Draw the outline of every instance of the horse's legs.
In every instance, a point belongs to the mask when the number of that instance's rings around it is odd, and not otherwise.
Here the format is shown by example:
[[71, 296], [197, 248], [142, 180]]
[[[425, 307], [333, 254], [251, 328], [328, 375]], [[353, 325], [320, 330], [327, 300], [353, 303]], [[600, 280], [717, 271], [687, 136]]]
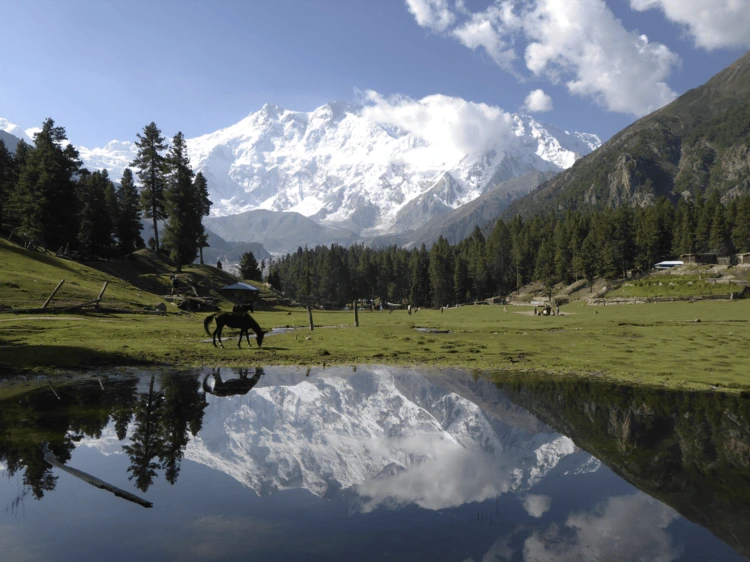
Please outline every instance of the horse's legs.
[[218, 337], [219, 344], [223, 349], [223, 343], [221, 339], [221, 335], [223, 327], [223, 324], [221, 324], [217, 323], [217, 327], [214, 333], [214, 337]]
[[238, 348], [241, 349], [241, 343], [243, 335], [243, 333], [246, 333], [245, 329], [241, 328], [238, 340]]
[[246, 329], [245, 332], [246, 340], [249, 347], [251, 344], [251, 343], [249, 339], [249, 330]]
[[217, 321], [216, 326], [216, 327], [214, 330], [212, 335], [213, 343], [214, 347], [217, 347], [216, 343], [216, 339], [217, 333], [219, 329], [219, 325]]

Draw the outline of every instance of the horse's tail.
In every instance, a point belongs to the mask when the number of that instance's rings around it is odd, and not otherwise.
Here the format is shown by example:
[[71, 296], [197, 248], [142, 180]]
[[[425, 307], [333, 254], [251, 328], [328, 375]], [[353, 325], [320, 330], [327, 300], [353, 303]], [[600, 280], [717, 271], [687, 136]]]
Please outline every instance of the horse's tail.
[[204, 321], [204, 328], [207, 334], [210, 336], [212, 335], [210, 331], [209, 330], [209, 326], [216, 315], [216, 313], [215, 313], [206, 317]]

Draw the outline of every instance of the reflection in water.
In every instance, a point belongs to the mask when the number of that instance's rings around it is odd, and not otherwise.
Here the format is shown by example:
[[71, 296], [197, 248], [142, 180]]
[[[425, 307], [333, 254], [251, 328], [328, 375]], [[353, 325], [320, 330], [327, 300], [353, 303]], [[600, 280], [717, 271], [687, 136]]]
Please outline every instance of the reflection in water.
[[[160, 374], [158, 378], [160, 385], [155, 387], [157, 376], [150, 376], [147, 390], [139, 391], [137, 378], [107, 381], [107, 389], [102, 390], [98, 381], [88, 381], [58, 388], [56, 396], [47, 391], [32, 392], [17, 400], [5, 401], [0, 409], [0, 461], [11, 476], [22, 469], [24, 488], [40, 500], [45, 492], [53, 490], [57, 479], [44, 459], [42, 441], [48, 441], [50, 450], [61, 463], [68, 463], [77, 444], [83, 440], [100, 439], [106, 427], [113, 430], [119, 440], [127, 442], [121, 448], [131, 458], [128, 470], [138, 489], [147, 491], [159, 469], [163, 469], [168, 482], [174, 483], [179, 475], [181, 460], [190, 435], [195, 435], [200, 431], [206, 402], [197, 378], [173, 374]], [[130, 438], [126, 441], [130, 427]]]
[[[203, 392], [218, 396], [225, 396], [246, 395], [257, 383], [264, 372], [262, 368], [256, 368], [252, 377], [248, 378], [249, 369], [240, 369], [238, 379], [228, 380], [224, 381], [221, 374], [221, 369], [215, 369], [204, 377], [203, 382]], [[208, 382], [210, 377], [213, 381], [213, 387]]]
[[[748, 411], [741, 399], [669, 393], [554, 381], [503, 380], [502, 393], [493, 382], [460, 371], [423, 373], [406, 369], [360, 367], [320, 370], [263, 369], [158, 374], [93, 381], [58, 387], [59, 400], [45, 389], [0, 404], [0, 476], [0, 501], [9, 507], [0, 516], [0, 549], [17, 545], [27, 526], [42, 559], [90, 557], [97, 547], [88, 543], [84, 550], [55, 550], [56, 501], [75, 502], [87, 519], [65, 528], [66, 544], [77, 536], [101, 535], [101, 549], [118, 545], [124, 559], [269, 559], [370, 559], [419, 557], [440, 560], [619, 560], [736, 559], [736, 554], [679, 514], [688, 515], [743, 553], [748, 521]], [[155, 506], [153, 516], [111, 510], [111, 500], [75, 487], [43, 461], [40, 443], [46, 440], [59, 460], [112, 478], [115, 485], [140, 489]], [[158, 529], [159, 539], [137, 541], [112, 531], [126, 522], [137, 536], [153, 536], [144, 529]], [[598, 459], [649, 494], [640, 493], [601, 464]], [[24, 506], [25, 493], [46, 501]], [[13, 541], [4, 526], [15, 525]]]
[[708, 529], [745, 556], [750, 556], [750, 400], [742, 396], [708, 392], [684, 392], [650, 389], [605, 383], [584, 383], [574, 380], [522, 380], [516, 378], [503, 382], [501, 388], [510, 398], [574, 440], [577, 445], [592, 453], [618, 474], [645, 492], [675, 508], [684, 516]]

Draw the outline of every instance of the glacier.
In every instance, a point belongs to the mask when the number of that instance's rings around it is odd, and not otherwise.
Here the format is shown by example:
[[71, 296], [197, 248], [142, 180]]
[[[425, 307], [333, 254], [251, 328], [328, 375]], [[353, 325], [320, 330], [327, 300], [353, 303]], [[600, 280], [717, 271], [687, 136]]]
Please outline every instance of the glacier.
[[[362, 236], [374, 236], [418, 228], [434, 215], [412, 216], [409, 203], [427, 199], [432, 214], [448, 212], [472, 201], [500, 182], [536, 171], [553, 172], [569, 168], [577, 159], [600, 147], [601, 141], [595, 134], [564, 131], [524, 114], [503, 114], [509, 134], [498, 135], [479, 150], [460, 149], [443, 150], [445, 142], [416, 129], [410, 130], [378, 118], [379, 114], [366, 105], [339, 101], [326, 104], [310, 112], [293, 111], [269, 104], [229, 127], [187, 140], [188, 152], [194, 170], [202, 172], [208, 181], [213, 217], [226, 216], [253, 210], [296, 212], [324, 225], [344, 228]], [[90, 169], [107, 169], [116, 182], [137, 153], [134, 142], [113, 140], [100, 149], [77, 146], [84, 166]], [[19, 133], [21, 129], [1, 118], [0, 125], [10, 132]]]

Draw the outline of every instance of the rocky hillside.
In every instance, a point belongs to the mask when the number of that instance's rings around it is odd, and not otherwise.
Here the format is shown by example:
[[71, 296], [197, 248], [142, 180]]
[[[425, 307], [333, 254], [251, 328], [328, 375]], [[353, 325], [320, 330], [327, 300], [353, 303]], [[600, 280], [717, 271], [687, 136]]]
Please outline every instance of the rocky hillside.
[[616, 135], [593, 153], [583, 158], [506, 211], [506, 217], [519, 213], [526, 216], [557, 209], [569, 209], [615, 207], [624, 204], [646, 206], [662, 195], [674, 201], [716, 189], [726, 198], [750, 188], [750, 55], [749, 52], [702, 86], [689, 91], [667, 106], [641, 119]]

